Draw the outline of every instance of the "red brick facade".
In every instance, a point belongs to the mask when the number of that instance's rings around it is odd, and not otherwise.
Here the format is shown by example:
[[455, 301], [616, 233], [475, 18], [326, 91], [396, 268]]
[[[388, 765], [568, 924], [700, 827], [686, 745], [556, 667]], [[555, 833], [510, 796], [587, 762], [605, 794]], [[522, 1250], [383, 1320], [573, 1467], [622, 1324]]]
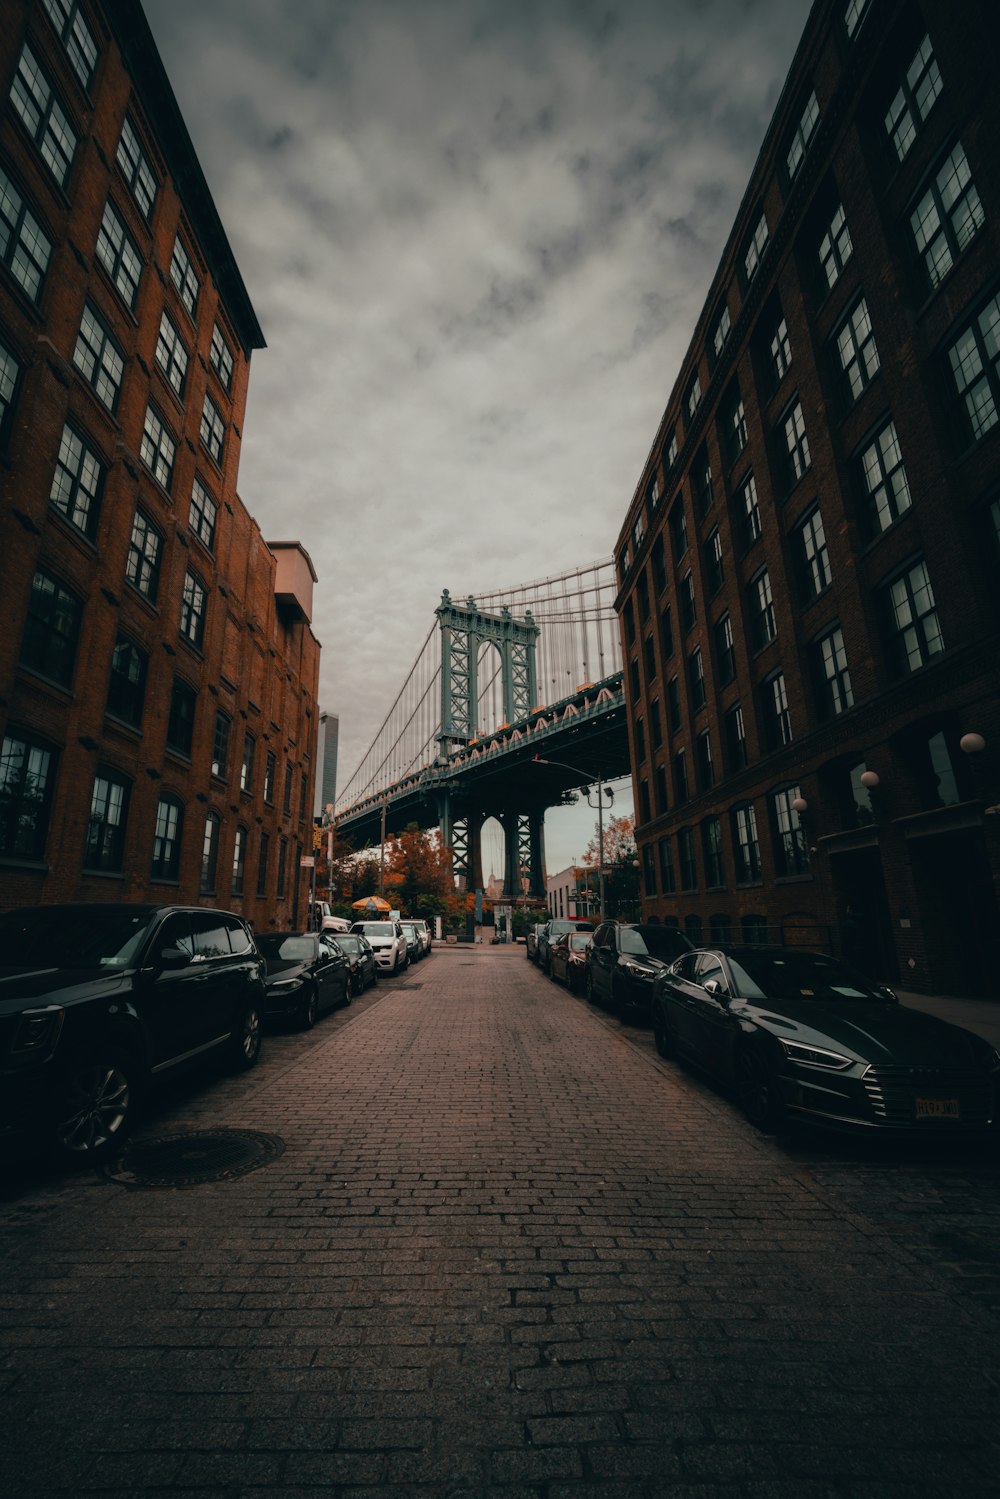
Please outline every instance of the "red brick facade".
[[[994, 989], [1000, 859], [1000, 364], [995, 322], [1000, 306], [1000, 105], [985, 37], [995, 33], [994, 8], [983, 0], [956, 7], [939, 0], [817, 0], [616, 546], [644, 909], [681, 923], [696, 940], [767, 936], [827, 945], [905, 987], [957, 993]], [[737, 708], [745, 728], [745, 750], [736, 743]]]
[[0, 587], [9, 623], [0, 640], [0, 906], [69, 899], [163, 899], [225, 905], [265, 926], [305, 920], [307, 893], [298, 858], [311, 844], [319, 647], [309, 627], [312, 567], [303, 556], [298, 595], [275, 595], [277, 559], [238, 497], [236, 486], [250, 358], [264, 340], [138, 3], [8, 4], [0, 44], [0, 180], [6, 248], [0, 257], [0, 476], [3, 534]]

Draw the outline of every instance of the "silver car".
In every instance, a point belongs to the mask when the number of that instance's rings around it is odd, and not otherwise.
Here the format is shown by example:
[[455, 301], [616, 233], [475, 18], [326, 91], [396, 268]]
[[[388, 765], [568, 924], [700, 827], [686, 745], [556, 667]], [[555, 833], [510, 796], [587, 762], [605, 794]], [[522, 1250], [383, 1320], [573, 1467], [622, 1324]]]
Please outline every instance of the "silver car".
[[372, 947], [378, 967], [395, 974], [409, 966], [409, 951], [407, 941], [399, 921], [385, 920], [356, 921], [351, 928], [351, 933], [363, 935]]

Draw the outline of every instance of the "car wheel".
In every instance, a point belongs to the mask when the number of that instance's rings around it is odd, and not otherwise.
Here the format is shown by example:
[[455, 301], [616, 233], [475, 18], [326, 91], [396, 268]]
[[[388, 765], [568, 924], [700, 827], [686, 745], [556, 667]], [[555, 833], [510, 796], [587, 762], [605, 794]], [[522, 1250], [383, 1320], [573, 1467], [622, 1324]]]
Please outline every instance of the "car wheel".
[[297, 1017], [298, 1028], [302, 1030], [308, 1030], [314, 1027], [318, 1018], [319, 1010], [319, 1000], [315, 983], [308, 988], [301, 1002]]
[[736, 1060], [736, 1088], [738, 1101], [748, 1120], [755, 1128], [765, 1131], [772, 1131], [778, 1128], [784, 1119], [785, 1110], [774, 1075], [756, 1052], [744, 1047], [738, 1054]]
[[393, 965], [391, 970], [391, 974], [394, 978], [398, 974], [400, 967], [400, 960], [398, 950], [394, 954]]
[[244, 1071], [254, 1066], [259, 1058], [261, 1047], [261, 1012], [256, 1002], [245, 1006], [229, 1038], [229, 1050], [231, 1066], [234, 1071]]
[[62, 1164], [89, 1163], [102, 1159], [125, 1140], [131, 1128], [140, 1092], [141, 1070], [138, 1063], [127, 1053], [110, 1048], [79, 1059], [65, 1069], [60, 1081], [51, 1137], [53, 1152]]
[[652, 1008], [652, 1027], [654, 1040], [658, 1054], [665, 1059], [676, 1058], [676, 1044], [675, 1039], [668, 1025], [664, 1006], [655, 1003]]

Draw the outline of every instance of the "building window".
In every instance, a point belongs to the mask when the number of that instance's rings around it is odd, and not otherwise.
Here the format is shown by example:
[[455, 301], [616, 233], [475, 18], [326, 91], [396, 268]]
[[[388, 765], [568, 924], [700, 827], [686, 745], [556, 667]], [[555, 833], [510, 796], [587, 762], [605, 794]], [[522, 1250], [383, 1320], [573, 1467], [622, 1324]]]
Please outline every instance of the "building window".
[[676, 461], [678, 456], [678, 442], [675, 430], [672, 429], [666, 446], [666, 468], [668, 472], [672, 468]]
[[913, 58], [884, 118], [885, 129], [900, 161], [904, 160], [912, 145], [919, 127], [927, 117], [942, 88], [942, 81], [929, 37], [925, 35]]
[[744, 402], [738, 390], [733, 393], [724, 407], [721, 424], [722, 430], [722, 445], [730, 466], [736, 462], [748, 445], [748, 432]]
[[76, 649], [83, 609], [81, 601], [47, 573], [37, 570], [34, 576], [26, 620], [20, 659], [21, 664], [63, 687], [71, 687]]
[[197, 693], [182, 679], [175, 676], [173, 681], [166, 736], [167, 747], [189, 758], [192, 750]]
[[654, 849], [652, 844], [645, 844], [642, 853], [643, 886], [644, 894], [651, 897], [656, 895], [656, 878]]
[[862, 297], [836, 335], [836, 345], [839, 362], [845, 378], [847, 402], [853, 404], [878, 372], [880, 365], [874, 334], [865, 298]]
[[277, 877], [277, 887], [276, 894], [278, 898], [284, 898], [286, 891], [288, 840], [282, 837], [279, 842], [279, 855]]
[[630, 662], [630, 680], [632, 700], [635, 704], [641, 696], [641, 687], [639, 665], [637, 658], [633, 658]]
[[266, 803], [273, 804], [274, 798], [276, 763], [275, 753], [269, 750], [266, 756], [263, 795]]
[[630, 556], [627, 542], [619, 554], [618, 559], [618, 573], [620, 581], [624, 581], [630, 566]]
[[168, 314], [164, 311], [161, 318], [156, 348], [156, 360], [172, 389], [180, 397], [183, 391], [187, 372], [189, 356], [177, 330]]
[[200, 426], [200, 440], [214, 461], [221, 466], [224, 440], [225, 425], [221, 414], [209, 395], [206, 393], [203, 404]]
[[679, 496], [668, 515], [668, 524], [670, 533], [673, 562], [676, 567], [688, 549], [688, 541], [686, 516], [682, 500]]
[[103, 766], [95, 774], [84, 852], [84, 865], [86, 869], [114, 873], [121, 872], [124, 866], [124, 846], [131, 784], [121, 773]]
[[751, 580], [748, 590], [752, 648], [759, 651], [776, 637], [776, 626], [772, 594], [768, 570], [764, 568]]
[[208, 551], [213, 551], [217, 512], [217, 506], [196, 477], [193, 482], [189, 514], [189, 526]]
[[636, 557], [637, 556], [645, 535], [645, 516], [644, 512], [641, 508], [636, 516], [633, 524], [632, 533], [633, 545]]
[[820, 265], [825, 279], [827, 290], [831, 290], [835, 285], [853, 252], [853, 245], [843, 205], [838, 203], [828, 227], [819, 240], [818, 254]]
[[680, 872], [680, 883], [682, 892], [697, 889], [697, 870], [695, 856], [693, 831], [689, 828], [682, 828], [677, 831], [677, 838]]
[[140, 449], [142, 460], [159, 484], [168, 491], [171, 485], [176, 452], [176, 444], [159, 415], [152, 406], [147, 406]]
[[833, 718], [847, 711], [853, 705], [854, 697], [841, 628], [837, 626], [817, 641], [813, 647], [820, 711], [824, 718]]
[[674, 650], [674, 642], [671, 612], [669, 604], [662, 609], [660, 616], [660, 629], [661, 655], [664, 662], [668, 661]]
[[1000, 295], [996, 295], [949, 349], [950, 367], [971, 438], [977, 441], [997, 423], [997, 406], [1000, 399]]
[[654, 749], [661, 748], [663, 736], [659, 700], [655, 698], [650, 702], [650, 720], [651, 742]]
[[644, 640], [644, 659], [647, 689], [655, 684], [657, 675], [656, 668], [654, 642], [651, 634]]
[[242, 896], [244, 888], [246, 842], [247, 832], [244, 827], [238, 826], [235, 833], [231, 882], [231, 894], [235, 896]]
[[712, 469], [707, 447], [703, 446], [698, 453], [693, 468], [693, 487], [699, 514], [704, 516], [712, 506], [713, 500]]
[[791, 488], [801, 479], [810, 466], [811, 458], [808, 440], [805, 429], [804, 418], [800, 402], [796, 400], [785, 416], [783, 423], [784, 440], [787, 451], [787, 482]]
[[661, 892], [665, 895], [673, 894], [676, 888], [672, 856], [671, 841], [669, 837], [659, 839], [658, 850]]
[[796, 785], [784, 788], [772, 794], [771, 800], [776, 872], [778, 876], [789, 876], [805, 874], [809, 872], [809, 858], [799, 814], [791, 804], [800, 797], [800, 788]]
[[68, 59], [84, 90], [89, 92], [97, 60], [98, 50], [92, 33], [81, 12], [78, 0], [43, 0], [44, 7], [65, 49]]
[[641, 716], [635, 719], [635, 724], [634, 735], [636, 750], [636, 762], [640, 764], [644, 763], [646, 758], [646, 746], [644, 720]]
[[728, 613], [722, 616], [713, 627], [713, 635], [715, 652], [716, 674], [720, 686], [724, 686], [735, 679], [736, 668], [733, 631], [730, 617]]
[[715, 781], [713, 757], [712, 753], [710, 731], [706, 730], [697, 736], [695, 743], [695, 749], [696, 771], [699, 791], [707, 791], [713, 786]]
[[755, 814], [752, 804], [747, 803], [733, 809], [731, 813], [732, 832], [735, 860], [735, 876], [738, 884], [756, 881], [760, 878], [760, 856]]
[[720, 888], [725, 884], [725, 875], [721, 820], [717, 815], [704, 820], [701, 827], [703, 862], [707, 889]]
[[96, 246], [98, 258], [130, 310], [134, 310], [143, 266], [143, 261], [141, 253], [109, 197], [106, 204]]
[[269, 848], [269, 834], [262, 830], [260, 834], [256, 892], [259, 898], [265, 897], [267, 892], [268, 860]]
[[649, 483], [647, 490], [647, 504], [649, 512], [652, 515], [655, 511], [661, 497], [661, 490], [659, 474], [655, 472]]
[[189, 572], [185, 574], [180, 613], [180, 634], [193, 646], [200, 649], [204, 637], [206, 606], [206, 592], [203, 586], [193, 574]]
[[689, 420], [694, 418], [701, 401], [702, 394], [699, 376], [696, 372], [687, 390], [686, 401], [686, 406]]
[[11, 89], [10, 98], [21, 120], [60, 187], [65, 187], [77, 143], [77, 136], [58, 100], [51, 84], [27, 44], [23, 48]]
[[154, 833], [151, 877], [153, 881], [173, 882], [179, 879], [181, 839], [183, 824], [183, 805], [177, 797], [165, 793], [158, 801]]
[[681, 580], [678, 590], [679, 604], [682, 628], [685, 634], [689, 633], [695, 626], [697, 618], [694, 587], [692, 573], [688, 572]]
[[765, 214], [762, 213], [747, 244], [744, 254], [744, 262], [745, 274], [747, 282], [752, 280], [758, 269], [768, 238], [768, 231]]
[[666, 768], [659, 763], [654, 770], [654, 776], [657, 814], [662, 816], [669, 810], [669, 801]]
[[686, 751], [682, 748], [675, 753], [673, 762], [674, 776], [675, 804], [680, 805], [687, 801], [689, 797], [689, 786], [686, 757]]
[[662, 533], [658, 533], [654, 540], [651, 551], [651, 557], [653, 580], [655, 591], [659, 594], [666, 588], [667, 576], [664, 545]]
[[244, 740], [240, 774], [240, 791], [248, 793], [252, 792], [252, 784], [255, 753], [255, 737], [249, 732], [245, 734]]
[[150, 223], [157, 190], [157, 181], [149, 159], [141, 143], [137, 132], [130, 119], [126, 116], [123, 125], [116, 156], [117, 163], [146, 222]]
[[820, 510], [817, 506], [811, 511], [797, 529], [800, 584], [804, 598], [808, 603], [825, 591], [832, 581], [832, 572]]
[[20, 373], [20, 365], [9, 349], [0, 342], [0, 440], [7, 436], [8, 420], [12, 410], [17, 384]]
[[55, 754], [47, 745], [26, 735], [10, 732], [4, 737], [0, 751], [0, 855], [10, 858], [41, 859], [44, 853], [55, 775]]
[[290, 816], [291, 812], [293, 773], [292, 765], [286, 761], [285, 768], [283, 803], [283, 812], [286, 816]]
[[819, 121], [819, 106], [814, 90], [810, 95], [799, 121], [786, 154], [786, 163], [789, 177], [794, 178], [800, 167]]
[[869, 535], [877, 535], [886, 530], [910, 508], [911, 502], [907, 479], [894, 422], [890, 420], [861, 455], [861, 469], [865, 493], [865, 523]]
[[216, 884], [221, 822], [217, 814], [211, 812], [206, 815], [203, 840], [200, 883], [200, 893], [205, 894], [215, 893]]
[[39, 223], [6, 173], [0, 167], [0, 262], [9, 269], [19, 284], [33, 302], [39, 301], [42, 284], [51, 257], [52, 243], [42, 230]]
[[634, 643], [636, 637], [635, 614], [633, 603], [631, 598], [625, 602], [623, 613], [623, 618], [625, 627], [626, 639], [630, 646]]
[[719, 529], [715, 527], [707, 539], [703, 547], [706, 592], [709, 597], [714, 596], [723, 585], [725, 575], [722, 542]]
[[179, 235], [175, 239], [170, 265], [170, 277], [187, 312], [194, 318], [200, 289], [199, 282], [190, 257]]
[[689, 697], [692, 714], [696, 712], [705, 705], [707, 699], [703, 659], [700, 648], [696, 648], [690, 655], [688, 661], [688, 679]]
[[737, 528], [744, 550], [749, 550], [762, 534], [762, 523], [757, 494], [757, 489], [754, 475], [750, 473], [739, 488], [736, 498], [737, 514]]
[[649, 592], [646, 574], [642, 572], [637, 579], [636, 595], [638, 600], [640, 618], [644, 621], [648, 620], [650, 609]]
[[103, 469], [97, 457], [75, 431], [67, 425], [63, 429], [58, 456], [50, 493], [50, 502], [71, 524], [92, 540], [96, 531], [103, 478]]
[[227, 773], [231, 721], [228, 715], [220, 710], [216, 711], [211, 764], [211, 775], [224, 780]]
[[640, 805], [641, 821], [644, 825], [649, 822], [651, 818], [651, 812], [649, 788], [647, 779], [643, 778], [640, 783], [639, 789], [640, 793]]
[[217, 322], [214, 327], [210, 349], [210, 362], [226, 392], [231, 391], [234, 368], [234, 361], [233, 354]]
[[113, 413], [116, 409], [125, 365], [124, 357], [107, 328], [89, 302], [84, 309], [73, 357], [74, 365], [107, 409]]
[[156, 601], [162, 554], [162, 538], [141, 510], [136, 509], [134, 515], [126, 567], [126, 580], [152, 603]]
[[890, 649], [895, 669], [900, 673], [913, 673], [945, 649], [928, 571], [925, 562], [921, 559], [888, 586]]
[[138, 729], [141, 722], [145, 695], [148, 658], [128, 637], [119, 636], [112, 654], [106, 713]]
[[724, 304], [715, 325], [712, 337], [713, 351], [716, 361], [720, 356], [731, 331], [731, 320], [728, 305]]
[[782, 672], [778, 672], [763, 683], [761, 691], [766, 740], [769, 748], [775, 749], [791, 742], [792, 732], [785, 680]]
[[938, 285], [984, 223], [985, 215], [963, 148], [959, 143], [952, 151], [911, 214], [910, 222], [917, 250], [920, 255], [930, 289]]
[[308, 779], [305, 771], [300, 771], [298, 818], [300, 822], [305, 820], [308, 783]]
[[869, 0], [847, 0], [844, 15], [845, 25], [848, 37], [852, 38], [867, 10]]
[[678, 678], [675, 676], [668, 681], [666, 695], [668, 719], [670, 731], [675, 734], [681, 730], [681, 710]]
[[770, 341], [769, 350], [773, 364], [776, 384], [780, 384], [790, 368], [792, 360], [792, 354], [786, 319], [782, 316], [776, 326]]
[[726, 712], [724, 720], [724, 729], [727, 771], [732, 775], [746, 767], [748, 760], [747, 743], [742, 706], [738, 704]]

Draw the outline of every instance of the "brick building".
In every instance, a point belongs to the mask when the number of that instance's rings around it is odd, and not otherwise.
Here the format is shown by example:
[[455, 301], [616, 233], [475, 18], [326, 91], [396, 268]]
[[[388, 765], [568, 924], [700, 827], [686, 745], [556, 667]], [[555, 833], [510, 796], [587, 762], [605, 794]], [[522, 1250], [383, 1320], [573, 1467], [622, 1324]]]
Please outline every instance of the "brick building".
[[142, 12], [136, 1], [7, 0], [0, 43], [0, 583], [8, 623], [0, 638], [0, 906], [66, 899], [150, 898], [219, 904], [241, 911], [261, 926], [305, 918], [299, 855], [311, 842], [319, 647], [310, 630], [313, 566], [298, 542], [267, 544], [235, 490], [250, 359], [264, 339]]
[[962, 993], [994, 988], [1000, 846], [1000, 109], [989, 37], [997, 38], [995, 8], [986, 0], [816, 0], [616, 546], [644, 910], [678, 922], [697, 940], [768, 937], [827, 945], [906, 988]]

